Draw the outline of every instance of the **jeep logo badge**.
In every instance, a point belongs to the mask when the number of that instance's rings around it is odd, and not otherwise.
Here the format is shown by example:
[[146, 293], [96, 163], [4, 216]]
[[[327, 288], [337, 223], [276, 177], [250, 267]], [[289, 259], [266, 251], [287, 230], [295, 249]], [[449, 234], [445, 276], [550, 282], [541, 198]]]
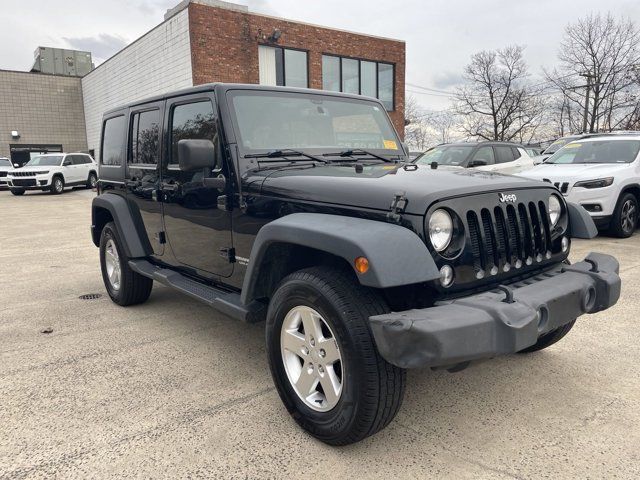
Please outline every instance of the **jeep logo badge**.
[[505, 203], [513, 203], [517, 201], [517, 196], [514, 194], [507, 194], [501, 193], [500, 192], [499, 197], [500, 202]]

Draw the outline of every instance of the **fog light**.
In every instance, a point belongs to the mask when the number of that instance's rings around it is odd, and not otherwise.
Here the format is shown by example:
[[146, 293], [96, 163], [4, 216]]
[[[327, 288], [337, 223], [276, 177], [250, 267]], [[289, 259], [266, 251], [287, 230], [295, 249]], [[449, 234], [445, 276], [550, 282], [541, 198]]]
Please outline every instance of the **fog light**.
[[442, 286], [446, 288], [451, 286], [453, 282], [454, 278], [454, 273], [452, 267], [448, 265], [444, 265], [440, 270], [440, 282]]
[[565, 253], [568, 251], [569, 247], [569, 241], [568, 237], [563, 237], [561, 241], [561, 248], [563, 253]]

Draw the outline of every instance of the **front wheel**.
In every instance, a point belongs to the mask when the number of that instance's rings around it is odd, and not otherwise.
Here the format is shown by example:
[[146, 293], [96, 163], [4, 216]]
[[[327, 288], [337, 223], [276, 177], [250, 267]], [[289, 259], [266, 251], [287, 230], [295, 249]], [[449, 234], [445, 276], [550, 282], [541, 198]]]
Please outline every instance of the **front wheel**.
[[617, 237], [622, 238], [629, 238], [635, 231], [637, 226], [638, 216], [638, 201], [634, 194], [628, 193], [624, 193], [619, 200], [613, 215], [611, 227], [611, 233]]
[[326, 267], [314, 267], [293, 273], [284, 279], [271, 299], [267, 316], [266, 329], [267, 350], [273, 379], [283, 403], [299, 425], [321, 441], [333, 445], [345, 445], [359, 441], [381, 430], [394, 418], [402, 402], [406, 379], [405, 371], [386, 362], [378, 353], [368, 322], [369, 316], [387, 312], [388, 308], [382, 299], [374, 292], [361, 286], [347, 271]]
[[56, 194], [61, 194], [64, 190], [64, 182], [63, 178], [59, 176], [54, 176], [56, 177], [53, 177], [50, 189], [50, 192], [55, 195]]

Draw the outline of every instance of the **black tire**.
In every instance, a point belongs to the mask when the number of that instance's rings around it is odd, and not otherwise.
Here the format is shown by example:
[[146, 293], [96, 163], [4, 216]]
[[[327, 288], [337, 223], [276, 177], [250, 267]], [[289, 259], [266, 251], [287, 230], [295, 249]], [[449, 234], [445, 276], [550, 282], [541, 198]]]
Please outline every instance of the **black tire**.
[[52, 178], [52, 182], [49, 190], [51, 194], [57, 195], [63, 193], [65, 184], [64, 179], [59, 175], [57, 175]]
[[[131, 269], [128, 264], [128, 259], [125, 254], [119, 237], [117, 231], [113, 222], [109, 222], [104, 227], [101, 234], [100, 243], [100, 259], [103, 281], [108, 294], [115, 303], [122, 306], [126, 306], [138, 304], [145, 302], [149, 298], [153, 285], [153, 280], [147, 277], [141, 275]], [[115, 288], [110, 281], [105, 260], [107, 244], [111, 241], [115, 246], [118, 256], [118, 261], [120, 268], [119, 283], [119, 287]]]
[[539, 337], [537, 342], [535, 344], [520, 351], [517, 353], [528, 353], [537, 351], [542, 350], [556, 343], [569, 333], [569, 332], [573, 327], [576, 321], [574, 320], [566, 324]]
[[[389, 312], [388, 307], [377, 293], [360, 285], [349, 272], [329, 267], [313, 267], [290, 274], [284, 279], [271, 299], [267, 315], [266, 328], [266, 339], [269, 363], [275, 385], [286, 408], [300, 426], [316, 438], [330, 445], [345, 445], [357, 442], [385, 428], [398, 412], [403, 399], [406, 380], [406, 371], [390, 364], [378, 353], [368, 322], [369, 316]], [[327, 323], [335, 337], [342, 360], [342, 392], [335, 406], [327, 411], [319, 412], [309, 408], [294, 390], [286, 372], [280, 346], [281, 330], [286, 314], [297, 306], [310, 307], [319, 313]]]
[[631, 193], [624, 193], [620, 198], [617, 203], [614, 213], [611, 220], [610, 233], [619, 238], [627, 238], [634, 234], [637, 227], [639, 209], [638, 208], [638, 199]]
[[93, 189], [96, 188], [97, 184], [97, 174], [94, 172], [90, 172], [87, 182], [87, 188]]
[[10, 191], [13, 195], [20, 196], [24, 194], [25, 192], [25, 190], [23, 189], [13, 189], [14, 188], [10, 189]]

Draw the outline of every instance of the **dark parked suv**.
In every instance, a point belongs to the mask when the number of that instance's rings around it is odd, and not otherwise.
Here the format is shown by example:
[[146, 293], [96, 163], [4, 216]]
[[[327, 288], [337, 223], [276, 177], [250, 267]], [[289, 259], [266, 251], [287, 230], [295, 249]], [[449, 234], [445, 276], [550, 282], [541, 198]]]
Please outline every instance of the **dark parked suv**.
[[92, 205], [92, 236], [99, 249], [104, 284], [112, 300], [123, 307], [147, 301], [154, 281], [170, 286], [232, 317], [249, 322], [265, 321], [268, 357], [273, 378], [285, 406], [300, 425], [322, 441], [336, 445], [353, 443], [386, 427], [401, 406], [405, 385], [405, 369], [426, 366], [459, 370], [473, 360], [514, 352], [528, 352], [545, 348], [563, 337], [581, 314], [601, 311], [616, 303], [621, 290], [616, 259], [596, 252], [572, 266], [567, 261], [571, 237], [591, 238], [597, 231], [583, 208], [566, 202], [553, 186], [541, 182], [472, 170], [446, 170], [411, 164], [381, 102], [362, 97], [302, 89], [217, 84], [206, 85], [125, 106], [104, 115], [100, 153], [99, 193]]

